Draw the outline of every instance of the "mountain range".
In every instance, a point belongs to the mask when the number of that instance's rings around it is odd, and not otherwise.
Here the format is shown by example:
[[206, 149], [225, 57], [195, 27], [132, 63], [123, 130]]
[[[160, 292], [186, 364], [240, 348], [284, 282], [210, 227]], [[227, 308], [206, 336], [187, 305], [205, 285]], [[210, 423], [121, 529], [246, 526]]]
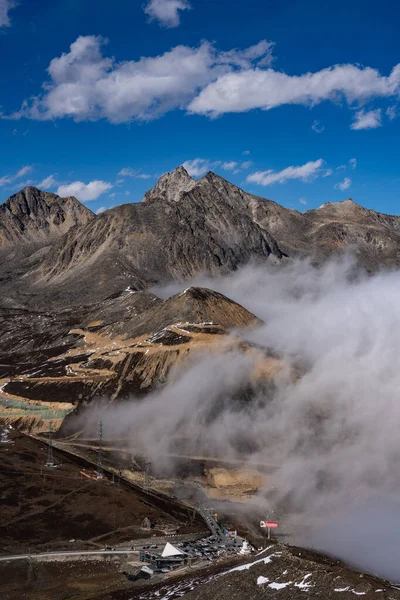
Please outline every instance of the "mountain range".
[[[360, 265], [370, 272], [400, 266], [400, 218], [365, 209], [350, 199], [301, 213], [246, 192], [211, 172], [198, 180], [191, 178], [182, 166], [161, 178], [140, 203], [118, 206], [97, 216], [73, 197], [64, 198], [29, 187], [10, 197], [0, 208], [0, 385], [3, 393], [14, 399], [28, 399], [47, 402], [53, 399], [74, 404], [100, 396], [115, 399], [144, 394], [166, 382], [172, 369], [183, 364], [193, 353], [236, 350], [253, 353], [267, 378], [283, 367], [279, 359], [263, 349], [252, 347], [230, 331], [255, 326], [259, 320], [244, 308], [212, 290], [192, 287], [165, 300], [151, 293], [154, 285], [186, 280], [203, 273], [216, 277], [229, 273], [250, 262], [282, 264], [299, 257], [309, 257], [317, 263], [352, 246]], [[230, 342], [221, 345], [222, 338]]]
[[135, 290], [144, 290], [154, 285], [176, 280], [181, 281], [202, 273], [214, 276], [228, 273], [249, 262], [273, 261], [278, 264], [297, 257], [309, 256], [317, 263], [352, 246], [360, 265], [372, 273], [381, 268], [399, 267], [400, 261], [400, 217], [386, 215], [366, 209], [349, 199], [342, 202], [322, 204], [319, 208], [302, 213], [283, 207], [276, 203], [248, 193], [211, 172], [198, 180], [191, 178], [183, 167], [178, 167], [174, 172], [165, 174], [151, 190], [146, 193], [142, 202], [118, 206], [97, 216], [74, 198], [64, 198], [29, 187], [10, 197], [0, 208], [0, 280], [4, 305], [15, 307], [29, 306], [56, 307], [79, 305], [98, 301], [129, 286]]

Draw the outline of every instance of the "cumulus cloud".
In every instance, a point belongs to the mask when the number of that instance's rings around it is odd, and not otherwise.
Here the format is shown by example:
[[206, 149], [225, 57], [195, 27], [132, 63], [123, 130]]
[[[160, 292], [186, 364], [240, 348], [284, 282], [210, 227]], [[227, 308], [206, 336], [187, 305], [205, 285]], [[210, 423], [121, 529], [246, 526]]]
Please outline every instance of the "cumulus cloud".
[[342, 181], [334, 185], [335, 189], [339, 189], [339, 190], [343, 191], [351, 187], [352, 182], [351, 178], [347, 177], [345, 177]]
[[77, 121], [106, 119], [113, 123], [122, 123], [134, 120], [146, 120], [153, 119], [170, 110], [184, 108], [200, 89], [223, 74], [233, 70], [247, 68], [264, 60], [270, 55], [272, 43], [264, 41], [244, 50], [217, 51], [212, 44], [205, 42], [197, 47], [178, 46], [160, 56], [143, 57], [138, 60], [118, 62], [114, 59], [103, 56], [102, 50], [107, 41], [98, 36], [80, 36], [70, 47], [70, 51], [52, 60], [47, 70], [51, 80], [44, 83], [44, 93], [23, 103], [22, 109], [10, 117], [15, 118], [27, 117], [34, 119], [45, 120], [69, 117]]
[[0, 0], [0, 27], [9, 27], [11, 24], [10, 18], [8, 12], [17, 5], [13, 0]]
[[349, 159], [349, 164], [352, 169], [356, 169], [357, 165], [357, 161], [356, 158], [353, 158]]
[[46, 178], [41, 181], [41, 182], [36, 185], [40, 189], [50, 189], [57, 185], [58, 182], [56, 181], [55, 176], [57, 174], [52, 174]]
[[104, 181], [95, 180], [86, 184], [80, 181], [76, 181], [69, 184], [59, 186], [57, 192], [61, 197], [75, 196], [79, 201], [85, 202], [95, 200], [105, 192], [112, 188], [112, 184]]
[[[267, 110], [286, 104], [313, 106], [324, 101], [338, 102], [344, 99], [350, 106], [363, 104], [371, 99], [397, 97], [400, 89], [400, 64], [395, 66], [388, 76], [381, 75], [376, 69], [348, 64], [334, 66], [315, 72], [294, 76], [271, 69], [273, 43], [265, 40], [242, 50], [218, 51], [211, 43], [204, 41], [198, 47], [176, 46], [162, 55], [118, 62], [112, 57], [103, 56], [103, 48], [107, 41], [98, 36], [81, 36], [71, 44], [69, 51], [52, 60], [48, 68], [49, 80], [43, 83], [44, 92], [23, 103], [21, 110], [5, 118], [55, 119], [69, 117], [77, 121], [106, 119], [115, 123], [154, 119], [168, 111], [177, 109], [213, 117], [230, 112], [241, 112], [257, 109]], [[361, 118], [375, 113], [375, 123], [380, 121], [380, 110], [365, 112], [361, 108], [352, 129], [360, 129]], [[322, 126], [314, 120], [313, 129], [319, 132]]]
[[[363, 122], [370, 128], [380, 125], [380, 109], [365, 112], [361, 107], [368, 101], [381, 98], [397, 98], [400, 91], [400, 64], [394, 66], [389, 76], [383, 75], [376, 69], [349, 64], [336, 65], [311, 73], [292, 75], [272, 69], [274, 43], [264, 40], [248, 48], [219, 51], [211, 43], [204, 41], [197, 47], [177, 46], [163, 54], [118, 62], [112, 57], [105, 56], [102, 50], [107, 41], [99, 36], [80, 36], [70, 47], [69, 51], [52, 60], [47, 70], [50, 79], [43, 83], [43, 92], [24, 102], [20, 110], [3, 118], [17, 118], [46, 119], [71, 118], [77, 121], [106, 119], [113, 123], [125, 123], [134, 120], [147, 120], [156, 118], [169, 111], [177, 109], [213, 117], [232, 112], [243, 112], [255, 109], [269, 110], [282, 105], [297, 104], [312, 107], [324, 101], [345, 102], [351, 107], [359, 107], [352, 129], [364, 129]], [[170, 14], [179, 16], [177, 3], [186, 3], [186, 0], [172, 0], [168, 3], [158, 0], [159, 4], [175, 8]], [[324, 128], [316, 119], [311, 126], [318, 134]], [[388, 117], [392, 118], [393, 110], [389, 107]]]
[[214, 116], [232, 112], [242, 112], [254, 109], [268, 110], [286, 104], [296, 104], [313, 106], [327, 100], [335, 102], [344, 99], [350, 104], [357, 102], [361, 103], [373, 98], [397, 96], [400, 88], [400, 64], [395, 66], [389, 76], [383, 76], [375, 69], [369, 67], [363, 68], [349, 64], [344, 64], [324, 69], [314, 73], [308, 73], [298, 76], [293, 76], [270, 69], [254, 68], [222, 75], [216, 81], [209, 83], [189, 105], [189, 112]]
[[321, 168], [323, 164], [323, 159], [317, 159], [319, 160], [309, 162], [301, 166], [290, 166], [278, 172], [272, 170], [258, 171], [249, 175], [246, 180], [247, 182], [265, 186], [275, 183], [284, 183], [290, 180], [298, 179], [305, 182], [313, 179], [317, 177], [321, 174]]
[[179, 11], [185, 10], [189, 10], [191, 6], [188, 0], [150, 0], [144, 8], [144, 12], [149, 16], [151, 20], [157, 19], [161, 25], [170, 28], [176, 27], [180, 25], [180, 16]]
[[317, 133], [322, 133], [324, 130], [324, 126], [320, 124], [319, 120], [314, 120], [311, 127], [313, 128], [311, 129]]
[[356, 130], [372, 129], [382, 126], [381, 117], [381, 109], [377, 109], [375, 110], [367, 111], [361, 110], [356, 113], [353, 123], [351, 125], [351, 129]]

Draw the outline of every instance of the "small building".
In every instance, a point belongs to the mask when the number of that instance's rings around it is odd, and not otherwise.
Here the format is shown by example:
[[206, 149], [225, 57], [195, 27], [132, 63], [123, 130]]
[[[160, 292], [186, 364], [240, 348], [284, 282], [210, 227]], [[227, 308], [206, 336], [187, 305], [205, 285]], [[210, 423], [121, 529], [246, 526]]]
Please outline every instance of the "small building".
[[171, 543], [167, 542], [162, 552], [149, 550], [147, 551], [143, 550], [139, 552], [139, 560], [150, 564], [151, 569], [155, 571], [161, 572], [175, 569], [185, 563], [187, 556], [187, 554], [176, 548]]

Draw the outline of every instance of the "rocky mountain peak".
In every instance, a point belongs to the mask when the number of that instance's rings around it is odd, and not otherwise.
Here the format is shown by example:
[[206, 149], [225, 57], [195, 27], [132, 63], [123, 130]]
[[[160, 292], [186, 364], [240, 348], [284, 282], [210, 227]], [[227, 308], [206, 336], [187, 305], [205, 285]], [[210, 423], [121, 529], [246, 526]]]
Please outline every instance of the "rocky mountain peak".
[[179, 201], [183, 193], [190, 191], [197, 183], [197, 181], [191, 177], [183, 166], [178, 166], [174, 171], [164, 174], [159, 180], [154, 187], [145, 194], [143, 201], [147, 201], [157, 197], [168, 201]]
[[17, 244], [27, 244], [41, 242], [58, 237], [64, 234], [73, 226], [79, 224], [86, 224], [95, 215], [74, 197], [61, 198], [55, 194], [39, 190], [35, 187], [30, 186], [25, 188], [8, 198], [0, 207], [0, 247], [5, 247]]
[[334, 216], [338, 218], [348, 218], [357, 214], [366, 214], [370, 211], [353, 201], [353, 199], [349, 198], [343, 201], [333, 202], [328, 202], [323, 204], [316, 209], [305, 211], [311, 215], [318, 215], [319, 217], [322, 215], [330, 215]]

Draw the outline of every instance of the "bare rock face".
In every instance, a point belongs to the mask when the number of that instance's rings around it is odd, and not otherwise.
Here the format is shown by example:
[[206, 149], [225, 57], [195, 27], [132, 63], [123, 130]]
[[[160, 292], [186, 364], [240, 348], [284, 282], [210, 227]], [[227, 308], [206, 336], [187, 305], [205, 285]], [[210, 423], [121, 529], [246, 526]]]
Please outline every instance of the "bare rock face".
[[94, 214], [73, 197], [63, 198], [51, 193], [41, 191], [34, 187], [27, 187], [12, 196], [0, 206], [0, 247], [5, 248], [23, 244], [45, 244], [65, 234], [72, 226], [85, 224], [93, 218]]

